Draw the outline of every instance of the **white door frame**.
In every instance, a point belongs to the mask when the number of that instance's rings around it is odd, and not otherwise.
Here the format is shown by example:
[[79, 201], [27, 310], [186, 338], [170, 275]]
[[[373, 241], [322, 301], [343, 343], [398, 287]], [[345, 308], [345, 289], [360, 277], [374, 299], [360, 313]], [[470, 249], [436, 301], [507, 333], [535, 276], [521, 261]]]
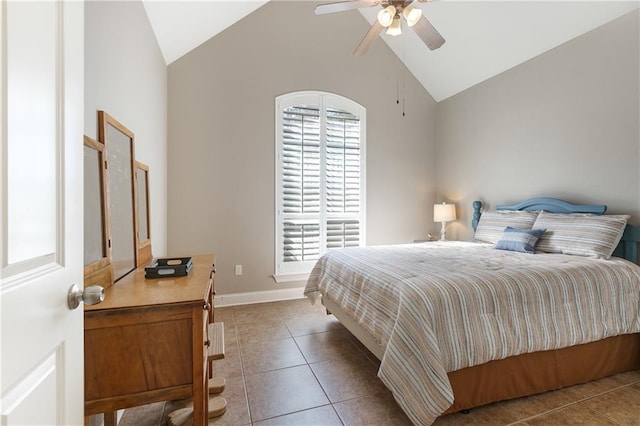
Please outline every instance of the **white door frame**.
[[82, 1], [54, 1], [28, 2], [11, 0], [0, 2], [0, 215], [0, 298], [1, 308], [0, 425], [45, 424], [74, 425], [84, 423], [84, 376], [83, 309], [71, 310], [66, 307], [67, 290], [73, 283], [83, 287], [83, 201], [84, 5]]

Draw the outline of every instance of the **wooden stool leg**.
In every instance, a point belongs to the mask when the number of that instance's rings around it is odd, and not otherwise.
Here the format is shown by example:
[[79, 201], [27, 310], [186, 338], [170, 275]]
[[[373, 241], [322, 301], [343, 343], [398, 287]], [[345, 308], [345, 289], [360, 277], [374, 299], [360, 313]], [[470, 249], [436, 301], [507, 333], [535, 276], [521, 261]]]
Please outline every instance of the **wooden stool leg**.
[[[179, 409], [169, 414], [168, 419], [168, 426], [193, 426], [193, 407], [184, 407], [186, 408]], [[209, 399], [209, 403], [208, 418], [211, 419], [222, 415], [226, 412], [227, 402], [225, 398], [219, 396], [214, 398]]]
[[209, 394], [218, 394], [223, 392], [226, 384], [226, 379], [222, 377], [214, 377], [209, 379]]
[[209, 365], [209, 394], [219, 394], [223, 392], [225, 388], [226, 384], [226, 379], [223, 377], [215, 376], [213, 369], [214, 369], [213, 360], [210, 360]]
[[[193, 426], [193, 405], [176, 410], [168, 415], [168, 426]], [[213, 376], [213, 360], [223, 358], [224, 354], [222, 349], [221, 357], [209, 356], [208, 369], [207, 375], [208, 381], [209, 394], [217, 394], [223, 392], [227, 379]], [[227, 404], [226, 398], [219, 396], [208, 399], [208, 418], [211, 419], [222, 415], [226, 412]], [[211, 341], [214, 342], [217, 336], [209, 334]]]
[[208, 352], [209, 386], [209, 394], [218, 394], [223, 392], [227, 381], [224, 378], [214, 377], [214, 360], [220, 359], [224, 358], [225, 349], [224, 348], [224, 322], [215, 322], [208, 325], [208, 338], [211, 343]]
[[209, 419], [217, 417], [223, 415], [226, 411], [227, 406], [227, 402], [225, 398], [219, 396], [209, 400], [209, 410], [208, 415]]

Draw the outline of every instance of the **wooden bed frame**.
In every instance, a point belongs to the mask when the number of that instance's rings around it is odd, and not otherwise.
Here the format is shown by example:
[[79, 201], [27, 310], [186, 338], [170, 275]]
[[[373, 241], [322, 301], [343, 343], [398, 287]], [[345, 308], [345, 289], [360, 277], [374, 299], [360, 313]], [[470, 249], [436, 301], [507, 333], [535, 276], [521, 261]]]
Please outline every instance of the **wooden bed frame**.
[[[591, 381], [623, 372], [640, 369], [640, 333], [612, 337], [591, 343], [559, 349], [524, 354], [450, 372], [448, 376], [454, 393], [454, 403], [444, 414], [464, 410], [498, 401], [531, 395]], [[552, 198], [535, 198], [513, 205], [505, 205], [497, 206], [496, 210], [543, 210], [555, 213], [581, 213], [604, 214], [607, 208], [603, 205], [576, 205]], [[323, 297], [323, 304], [345, 327], [379, 359], [383, 357], [383, 348], [358, 324], [353, 320], [331, 299]], [[627, 225], [622, 240], [613, 255], [638, 263], [638, 244], [640, 240], [640, 227]], [[479, 200], [473, 202], [474, 212], [472, 226], [475, 231], [480, 217], [482, 204]]]

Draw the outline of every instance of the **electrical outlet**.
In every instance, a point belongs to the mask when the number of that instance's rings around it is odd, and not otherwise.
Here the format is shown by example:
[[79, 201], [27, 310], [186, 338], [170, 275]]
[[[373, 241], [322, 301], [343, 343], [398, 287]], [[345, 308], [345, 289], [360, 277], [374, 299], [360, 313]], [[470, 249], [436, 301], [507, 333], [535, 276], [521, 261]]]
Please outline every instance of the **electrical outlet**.
[[235, 275], [237, 276], [242, 275], [242, 265], [235, 265]]

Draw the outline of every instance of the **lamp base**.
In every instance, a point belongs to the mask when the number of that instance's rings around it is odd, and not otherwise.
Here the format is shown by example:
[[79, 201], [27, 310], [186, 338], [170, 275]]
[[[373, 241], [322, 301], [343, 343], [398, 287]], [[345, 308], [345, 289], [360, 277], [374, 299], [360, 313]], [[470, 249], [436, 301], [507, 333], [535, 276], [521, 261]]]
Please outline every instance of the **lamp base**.
[[442, 221], [444, 222], [441, 222], [442, 225], [440, 234], [441, 236], [439, 241], [447, 241], [446, 236], [446, 222]]

